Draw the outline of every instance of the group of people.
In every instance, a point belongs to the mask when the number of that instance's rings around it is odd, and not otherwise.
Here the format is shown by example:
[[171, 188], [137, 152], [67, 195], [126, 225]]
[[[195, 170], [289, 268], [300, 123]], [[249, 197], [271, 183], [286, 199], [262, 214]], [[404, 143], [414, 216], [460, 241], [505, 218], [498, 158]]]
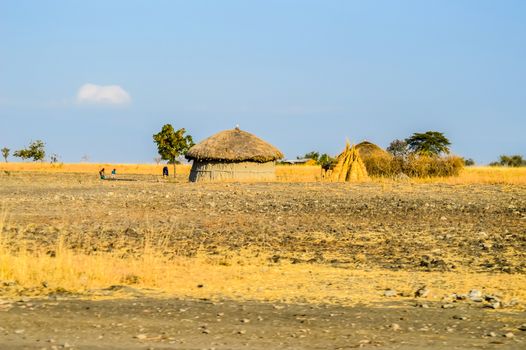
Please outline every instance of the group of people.
[[[101, 180], [105, 180], [106, 179], [105, 168], [103, 168], [99, 171], [99, 175]], [[111, 171], [111, 175], [110, 178], [115, 178], [116, 174], [116, 170], [115, 168]]]
[[[101, 180], [105, 180], [106, 179], [105, 168], [102, 168], [99, 172], [99, 176]], [[169, 175], [169, 171], [167, 166], [164, 166], [162, 172], [163, 177], [168, 177]], [[114, 168], [111, 172], [110, 178], [113, 179], [116, 177], [116, 169]]]

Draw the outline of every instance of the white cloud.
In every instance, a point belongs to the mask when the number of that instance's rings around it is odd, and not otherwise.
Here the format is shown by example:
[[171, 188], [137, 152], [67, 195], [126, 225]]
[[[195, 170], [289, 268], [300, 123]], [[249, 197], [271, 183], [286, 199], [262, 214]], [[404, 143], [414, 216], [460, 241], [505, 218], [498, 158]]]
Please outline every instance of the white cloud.
[[109, 85], [103, 86], [94, 84], [86, 83], [79, 88], [77, 95], [77, 102], [80, 103], [103, 104], [113, 104], [118, 105], [127, 104], [131, 102], [131, 98], [129, 94], [122, 87], [118, 85]]

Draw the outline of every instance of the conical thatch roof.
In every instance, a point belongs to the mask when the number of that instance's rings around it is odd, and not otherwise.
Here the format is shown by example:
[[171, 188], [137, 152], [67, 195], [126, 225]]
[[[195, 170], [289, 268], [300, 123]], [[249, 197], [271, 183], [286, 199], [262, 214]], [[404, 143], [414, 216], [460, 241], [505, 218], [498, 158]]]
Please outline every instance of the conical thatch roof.
[[268, 162], [283, 158], [283, 154], [276, 148], [252, 134], [236, 128], [235, 129], [222, 131], [202, 141], [190, 149], [185, 155], [187, 159], [201, 160], [211, 160], [231, 162], [249, 161], [262, 162]]
[[368, 141], [363, 141], [360, 143], [356, 144], [356, 148], [360, 154], [361, 158], [367, 158], [371, 156], [387, 156], [390, 154], [389, 153], [380, 147], [375, 144]]

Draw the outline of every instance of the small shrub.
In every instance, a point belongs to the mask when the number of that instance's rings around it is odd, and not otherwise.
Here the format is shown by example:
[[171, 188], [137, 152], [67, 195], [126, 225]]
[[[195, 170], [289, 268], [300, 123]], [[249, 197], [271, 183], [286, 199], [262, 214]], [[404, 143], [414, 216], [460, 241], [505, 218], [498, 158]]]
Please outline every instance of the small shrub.
[[393, 157], [386, 153], [378, 153], [374, 154], [371, 154], [362, 158], [364, 164], [366, 168], [369, 175], [377, 177], [390, 177], [395, 175], [400, 172], [400, 167], [398, 163], [394, 161], [394, 157]]
[[406, 157], [394, 157], [387, 154], [377, 153], [362, 158], [367, 170], [368, 174], [375, 177], [394, 177], [402, 173], [412, 177], [440, 177], [457, 176], [464, 165], [464, 161], [461, 157], [453, 156], [442, 157], [421, 155], [412, 154]]
[[421, 155], [410, 155], [404, 163], [403, 168], [403, 172], [410, 177], [440, 177], [457, 176], [464, 166], [464, 162], [461, 157], [453, 156], [440, 157]]
[[524, 159], [522, 155], [515, 155], [509, 156], [505, 155], [501, 155], [498, 162], [494, 162], [490, 163], [490, 166], [498, 166], [517, 167], [526, 166], [526, 159]]

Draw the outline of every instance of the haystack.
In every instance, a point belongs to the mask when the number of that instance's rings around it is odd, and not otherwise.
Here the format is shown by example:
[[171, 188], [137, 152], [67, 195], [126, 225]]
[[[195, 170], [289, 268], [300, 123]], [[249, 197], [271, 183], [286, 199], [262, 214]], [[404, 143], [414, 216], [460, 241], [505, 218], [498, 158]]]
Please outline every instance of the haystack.
[[377, 145], [368, 141], [363, 141], [357, 144], [356, 143], [356, 148], [358, 151], [363, 161], [367, 158], [374, 157], [387, 157], [391, 155], [386, 151]]
[[357, 149], [353, 144], [352, 148], [348, 140], [346, 146], [343, 152], [337, 157], [336, 164], [332, 171], [331, 176], [332, 181], [337, 181], [342, 182], [347, 181], [349, 182], [362, 180], [368, 178], [367, 171], [363, 162]]
[[186, 158], [193, 161], [192, 168], [190, 173], [189, 180], [193, 182], [202, 181], [234, 181], [238, 180], [259, 181], [270, 181], [275, 180], [275, 161], [279, 159], [283, 158], [283, 154], [276, 148], [252, 134], [236, 128], [235, 129], [222, 131], [204, 140], [190, 149], [186, 154]]

